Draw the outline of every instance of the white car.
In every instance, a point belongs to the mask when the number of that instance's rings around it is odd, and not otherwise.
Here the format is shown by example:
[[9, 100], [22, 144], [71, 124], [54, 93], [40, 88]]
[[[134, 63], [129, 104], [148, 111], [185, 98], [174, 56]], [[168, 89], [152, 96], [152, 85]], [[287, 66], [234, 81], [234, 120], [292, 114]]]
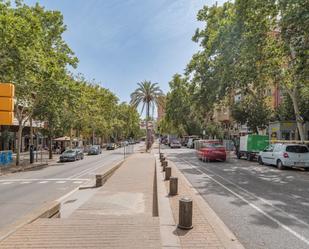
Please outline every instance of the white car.
[[276, 165], [278, 169], [283, 169], [286, 167], [290, 167], [309, 168], [309, 150], [306, 145], [298, 144], [284, 144], [279, 143], [270, 145], [265, 149], [259, 153], [258, 158], [258, 162], [261, 164]]
[[173, 148], [181, 148], [181, 143], [179, 141], [175, 140], [171, 142], [170, 147]]

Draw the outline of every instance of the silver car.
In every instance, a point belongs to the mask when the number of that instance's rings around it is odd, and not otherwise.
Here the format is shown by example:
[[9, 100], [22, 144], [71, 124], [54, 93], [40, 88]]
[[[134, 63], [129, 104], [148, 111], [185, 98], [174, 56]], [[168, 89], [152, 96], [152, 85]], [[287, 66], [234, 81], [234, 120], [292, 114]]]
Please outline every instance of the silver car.
[[259, 153], [258, 160], [259, 164], [275, 165], [279, 169], [283, 169], [286, 167], [290, 167], [309, 168], [309, 150], [307, 146], [302, 144], [286, 144], [278, 143], [270, 145], [265, 149]]
[[84, 157], [83, 151], [79, 149], [69, 149], [65, 151], [60, 155], [60, 162], [74, 161], [78, 160], [82, 160]]

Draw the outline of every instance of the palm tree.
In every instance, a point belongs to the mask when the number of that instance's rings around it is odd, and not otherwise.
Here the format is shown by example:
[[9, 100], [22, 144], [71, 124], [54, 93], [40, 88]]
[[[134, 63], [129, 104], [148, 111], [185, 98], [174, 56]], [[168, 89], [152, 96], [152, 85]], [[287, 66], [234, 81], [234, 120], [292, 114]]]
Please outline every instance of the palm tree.
[[144, 81], [139, 83], [138, 82], [138, 87], [131, 95], [131, 105], [135, 107], [135, 108], [142, 104], [142, 108], [141, 112], [143, 113], [145, 106], [146, 108], [146, 149], [148, 150], [150, 147], [149, 131], [148, 127], [148, 123], [150, 115], [150, 109], [154, 110], [155, 106], [159, 106], [162, 98], [163, 94], [162, 90], [159, 88], [158, 83], [153, 83], [149, 81]]

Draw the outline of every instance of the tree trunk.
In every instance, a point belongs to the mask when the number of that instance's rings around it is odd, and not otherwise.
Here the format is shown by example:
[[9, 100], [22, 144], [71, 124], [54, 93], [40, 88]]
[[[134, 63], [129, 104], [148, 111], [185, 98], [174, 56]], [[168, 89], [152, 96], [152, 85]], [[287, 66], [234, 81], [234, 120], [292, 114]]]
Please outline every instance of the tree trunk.
[[300, 138], [300, 139], [303, 143], [305, 140], [305, 136], [303, 126], [303, 120], [300, 114], [298, 102], [298, 91], [295, 87], [293, 91], [294, 92], [288, 91], [288, 93], [292, 100], [294, 111], [296, 119], [298, 130]]
[[96, 144], [94, 143], [95, 135], [94, 129], [92, 129], [92, 145]]
[[149, 115], [150, 108], [150, 104], [148, 101], [146, 104], [146, 151], [148, 151], [150, 147], [149, 129], [148, 127]]
[[49, 140], [49, 159], [52, 159], [53, 158], [52, 147], [52, 136], [50, 135], [48, 136]]
[[30, 123], [30, 146], [34, 144], [33, 139], [33, 128], [32, 123], [32, 119], [31, 116], [29, 121]]
[[22, 134], [23, 128], [22, 121], [19, 121], [19, 125], [18, 134], [16, 148], [16, 165], [17, 167], [20, 163], [20, 154], [22, 143]]

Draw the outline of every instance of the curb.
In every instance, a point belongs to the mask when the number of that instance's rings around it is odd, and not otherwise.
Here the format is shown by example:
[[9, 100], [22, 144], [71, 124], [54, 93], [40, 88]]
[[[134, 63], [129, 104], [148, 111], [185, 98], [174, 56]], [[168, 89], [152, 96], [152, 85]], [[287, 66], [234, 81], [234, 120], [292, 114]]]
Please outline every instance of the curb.
[[167, 192], [159, 163], [158, 158], [154, 155], [155, 160], [157, 187], [158, 211], [160, 223], [160, 227], [161, 243], [162, 249], [180, 249], [181, 247], [180, 241], [178, 236], [174, 232], [177, 227], [176, 223], [173, 216]]
[[40, 218], [51, 218], [56, 217], [59, 213], [60, 207], [60, 203], [57, 201], [53, 201], [43, 205], [39, 208], [37, 209], [33, 212], [25, 216], [6, 228], [1, 231], [0, 232], [0, 242], [2, 241], [15, 232], [19, 229], [26, 225], [31, 223]]
[[224, 223], [218, 216], [215, 212], [209, 205], [207, 202], [201, 195], [192, 185], [183, 174], [172, 161], [168, 160], [169, 164], [172, 168], [179, 176], [183, 182], [187, 185], [189, 190], [193, 193], [192, 198], [197, 206], [198, 206], [200, 211], [204, 217], [207, 217], [207, 219], [210, 225], [213, 229], [216, 234], [220, 235], [218, 237], [224, 246], [225, 248], [230, 249], [246, 249], [245, 248], [236, 237]]

